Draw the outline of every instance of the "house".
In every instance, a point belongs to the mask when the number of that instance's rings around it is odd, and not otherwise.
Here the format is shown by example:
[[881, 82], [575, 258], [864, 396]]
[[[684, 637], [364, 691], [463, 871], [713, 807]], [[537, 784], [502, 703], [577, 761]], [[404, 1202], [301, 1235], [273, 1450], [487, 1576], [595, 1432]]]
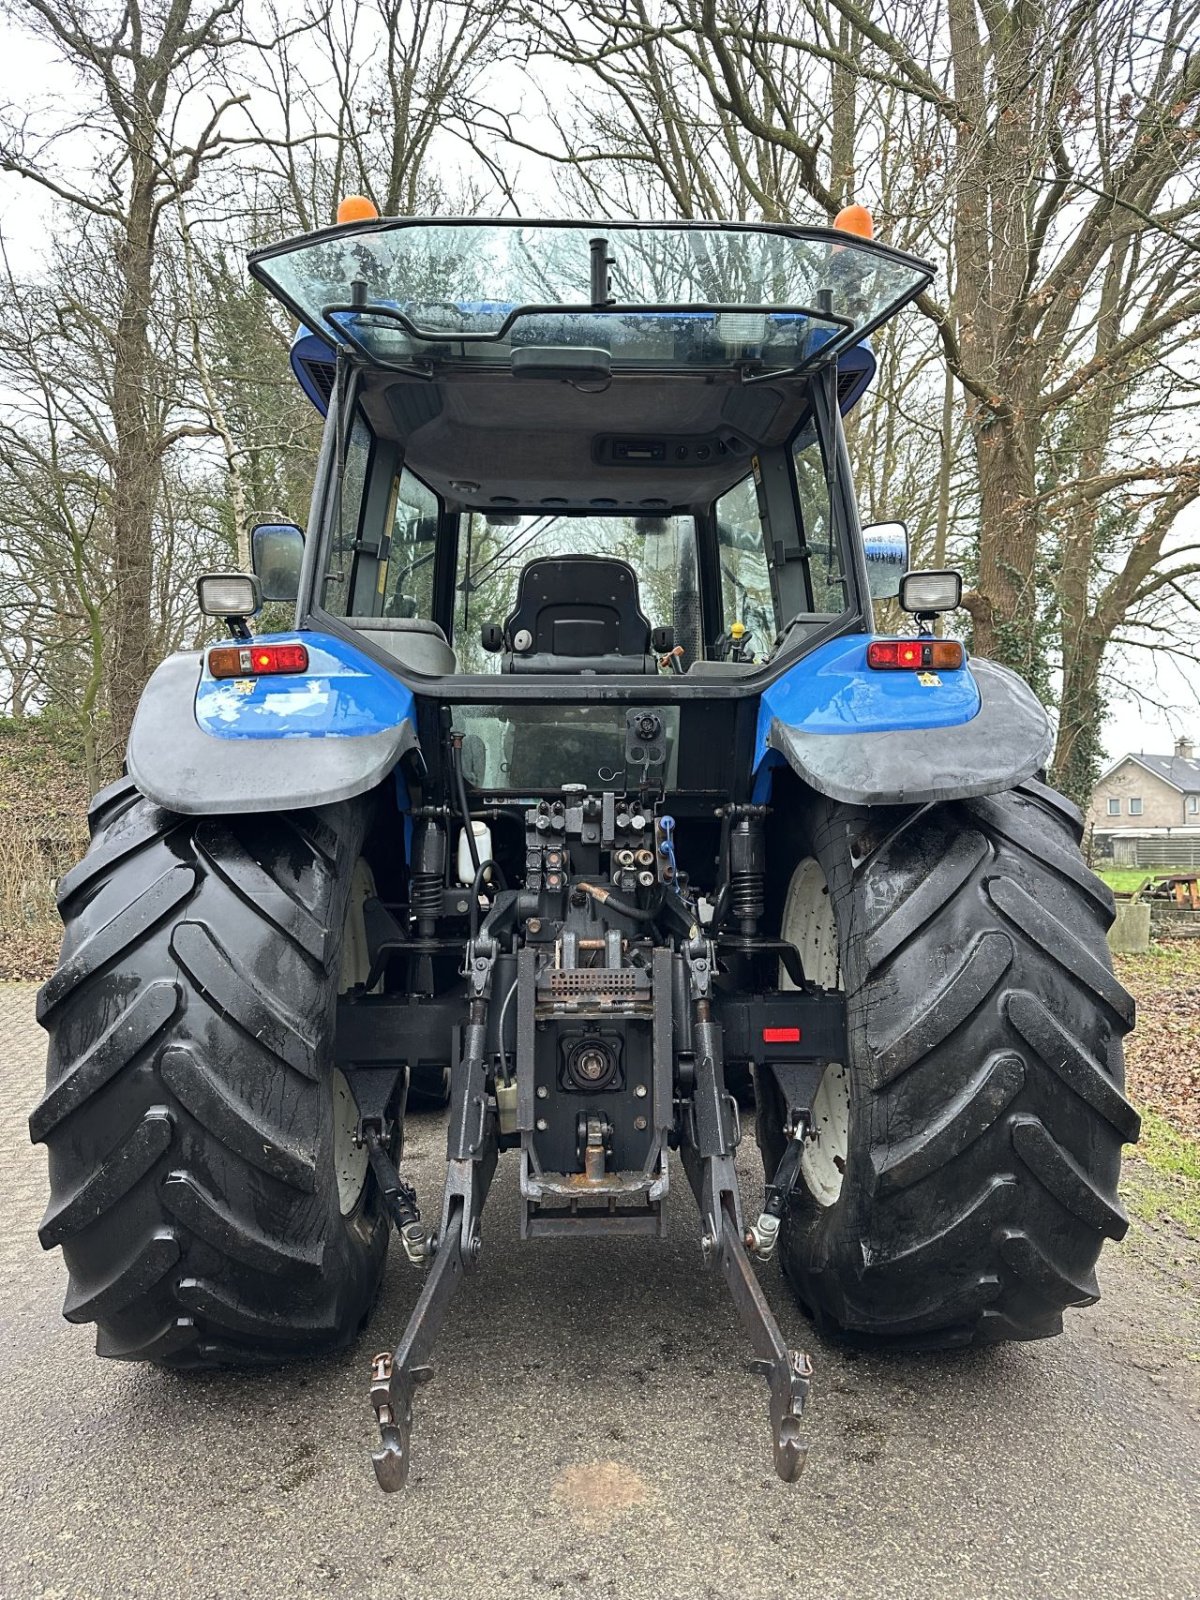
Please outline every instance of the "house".
[[1089, 816], [1097, 847], [1103, 852], [1110, 848], [1116, 860], [1133, 864], [1200, 865], [1200, 763], [1191, 740], [1180, 737], [1171, 756], [1129, 752], [1101, 775], [1093, 794]]

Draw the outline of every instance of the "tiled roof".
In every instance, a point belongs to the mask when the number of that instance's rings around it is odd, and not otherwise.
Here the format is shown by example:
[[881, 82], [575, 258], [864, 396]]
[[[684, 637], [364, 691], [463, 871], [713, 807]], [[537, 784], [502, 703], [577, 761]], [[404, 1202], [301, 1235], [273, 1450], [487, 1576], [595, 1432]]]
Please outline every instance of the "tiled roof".
[[1174, 755], [1155, 755], [1139, 753], [1129, 753], [1108, 770], [1114, 771], [1126, 760], [1135, 761], [1182, 793], [1200, 792], [1200, 759], [1187, 759]]

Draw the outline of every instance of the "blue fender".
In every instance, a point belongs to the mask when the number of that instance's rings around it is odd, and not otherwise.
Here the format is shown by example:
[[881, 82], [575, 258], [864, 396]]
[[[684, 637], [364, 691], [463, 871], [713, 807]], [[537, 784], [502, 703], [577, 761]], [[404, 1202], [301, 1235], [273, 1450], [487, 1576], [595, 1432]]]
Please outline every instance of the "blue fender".
[[814, 790], [840, 802], [865, 805], [928, 803], [1001, 792], [1026, 780], [1044, 767], [1054, 743], [1048, 715], [1026, 684], [1015, 674], [993, 662], [975, 658], [959, 669], [925, 672], [876, 670], [867, 666], [868, 635], [850, 635], [826, 642], [769, 685], [760, 700], [754, 761], [754, 799], [761, 803], [770, 796], [774, 769], [787, 764]]
[[310, 659], [307, 672], [216, 680], [208, 669], [207, 652], [182, 653], [164, 660], [148, 682], [132, 726], [126, 760], [130, 776], [147, 797], [167, 809], [187, 814], [282, 811], [331, 803], [364, 793], [382, 781], [407, 750], [417, 747], [414, 698], [407, 686], [349, 642], [323, 633], [260, 635], [253, 644], [304, 643]]

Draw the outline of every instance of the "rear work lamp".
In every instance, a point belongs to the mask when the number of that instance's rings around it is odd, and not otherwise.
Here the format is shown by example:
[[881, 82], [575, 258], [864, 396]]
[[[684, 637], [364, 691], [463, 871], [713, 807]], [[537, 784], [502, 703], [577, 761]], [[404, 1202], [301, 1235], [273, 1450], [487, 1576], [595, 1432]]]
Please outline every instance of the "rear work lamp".
[[238, 643], [211, 648], [208, 654], [209, 671], [214, 678], [238, 678], [262, 675], [305, 672], [308, 667], [308, 653], [304, 644], [266, 644]]
[[233, 572], [204, 574], [197, 582], [197, 593], [200, 609], [206, 615], [224, 618], [243, 618], [255, 615], [261, 608], [261, 589], [257, 578], [251, 574]]
[[901, 578], [898, 598], [902, 610], [921, 615], [931, 615], [957, 608], [961, 604], [962, 590], [962, 575], [956, 570], [916, 571], [907, 573]]

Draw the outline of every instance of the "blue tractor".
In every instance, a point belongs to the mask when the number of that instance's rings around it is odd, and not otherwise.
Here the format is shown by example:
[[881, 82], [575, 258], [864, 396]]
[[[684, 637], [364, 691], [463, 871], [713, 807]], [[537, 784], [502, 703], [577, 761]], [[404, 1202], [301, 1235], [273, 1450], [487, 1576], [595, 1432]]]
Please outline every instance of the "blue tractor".
[[[961, 596], [958, 573], [908, 570], [903, 526], [860, 527], [842, 419], [874, 372], [867, 336], [928, 284], [927, 264], [839, 227], [382, 219], [359, 218], [256, 253], [250, 270], [298, 320], [293, 367], [326, 420], [309, 525], [256, 527], [253, 572], [204, 577], [200, 606], [227, 623], [227, 641], [165, 660], [144, 689], [122, 778], [94, 800], [89, 854], [62, 881], [63, 957], [38, 1002], [50, 1039], [47, 1091], [30, 1124], [48, 1146], [52, 1197], [40, 1234], [70, 1268], [65, 1316], [97, 1323], [99, 1355], [182, 1368], [273, 1363], [347, 1345], [372, 1313], [392, 1225], [425, 1282], [399, 1346], [371, 1366], [381, 1486], [399, 1489], [409, 1471], [412, 1398], [455, 1288], [482, 1250], [481, 1212], [500, 1157], [517, 1167], [521, 1238], [657, 1235], [682, 1177], [698, 1207], [697, 1254], [727, 1282], [769, 1389], [775, 1466], [789, 1480], [801, 1469], [811, 1362], [784, 1340], [754, 1270], [773, 1255], [820, 1333], [907, 1349], [1045, 1337], [1061, 1330], [1063, 1308], [1094, 1302], [1099, 1247], [1125, 1230], [1116, 1176], [1139, 1120], [1123, 1095], [1122, 1042], [1134, 1013], [1106, 954], [1113, 899], [1081, 859], [1079, 812], [1044, 783], [1050, 723], [1025, 683], [936, 629]], [[402, 1159], [405, 1110], [418, 1097], [447, 1108], [446, 1182], [440, 1199], [415, 1194]], [[761, 1212], [744, 1212], [733, 1159], [751, 1102], [766, 1176]], [[285, 633], [250, 632], [263, 602], [295, 608]], [[875, 600], [898, 602], [902, 634], [876, 634]]]

